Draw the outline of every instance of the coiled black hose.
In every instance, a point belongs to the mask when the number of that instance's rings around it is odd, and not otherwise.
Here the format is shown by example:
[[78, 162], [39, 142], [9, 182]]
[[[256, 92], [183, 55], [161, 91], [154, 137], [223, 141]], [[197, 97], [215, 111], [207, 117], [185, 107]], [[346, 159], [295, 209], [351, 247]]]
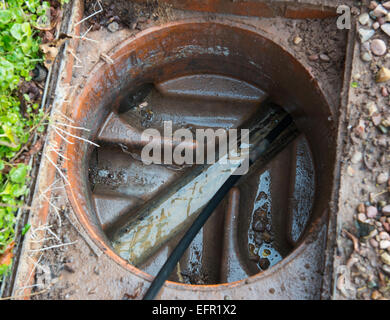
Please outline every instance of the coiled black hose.
[[[182, 238], [160, 270], [151, 284], [143, 298], [143, 300], [152, 300], [154, 299], [169, 276], [173, 271], [179, 261], [195, 237], [204, 225], [213, 212], [229, 191], [237, 182], [242, 176], [238, 175], [231, 175], [208, 203], [196, 219]], [[250, 166], [265, 152], [270, 144], [286, 129], [287, 129], [292, 122], [291, 116], [287, 115], [265, 138], [259, 146], [260, 150], [255, 148], [253, 153], [251, 150], [249, 161]]]

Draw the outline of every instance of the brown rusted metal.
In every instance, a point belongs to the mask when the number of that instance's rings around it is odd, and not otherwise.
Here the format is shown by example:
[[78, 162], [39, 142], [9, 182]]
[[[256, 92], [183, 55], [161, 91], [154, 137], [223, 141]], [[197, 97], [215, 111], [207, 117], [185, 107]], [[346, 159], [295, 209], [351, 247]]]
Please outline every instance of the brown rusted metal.
[[[99, 62], [86, 80], [85, 84], [73, 98], [68, 114], [78, 125], [92, 129], [88, 139], [96, 140], [100, 129], [111, 111], [116, 110], [127, 91], [144, 83], [160, 83], [177, 77], [204, 73], [221, 74], [253, 84], [269, 94], [278, 103], [284, 106], [294, 117], [297, 124], [306, 137], [313, 156], [314, 167], [317, 173], [315, 182], [316, 196], [309, 222], [304, 235], [298, 242], [295, 249], [282, 261], [270, 269], [239, 281], [213, 286], [194, 286], [168, 282], [164, 288], [161, 298], [222, 298], [226, 295], [238, 298], [248, 298], [249, 289], [253, 298], [281, 297], [290, 298], [316, 298], [321, 281], [322, 256], [326, 226], [326, 214], [330, 195], [335, 153], [334, 125], [330, 120], [334, 115], [315, 79], [286, 49], [281, 47], [255, 28], [225, 19], [219, 18], [211, 22], [203, 19], [176, 22], [149, 29], [126, 41], [109, 54], [115, 63], [111, 65]], [[84, 143], [74, 140], [74, 145], [67, 145], [67, 156], [70, 160], [66, 162], [67, 174], [71, 187], [67, 190], [73, 207], [80, 221], [96, 244], [114, 261], [126, 269], [138, 282], [151, 281], [151, 276], [130, 265], [113, 251], [101, 225], [94, 206], [87, 174], [89, 159], [93, 150]], [[240, 203], [249, 202], [242, 195]]]
[[239, 216], [240, 200], [240, 190], [235, 187], [229, 192], [228, 199], [228, 204], [225, 217], [225, 221], [223, 241], [223, 246], [220, 270], [221, 275], [220, 279], [222, 283], [226, 283], [230, 282], [234, 279], [247, 278], [248, 274], [245, 270], [245, 268], [237, 255], [239, 251], [238, 246], [237, 226], [236, 222]]

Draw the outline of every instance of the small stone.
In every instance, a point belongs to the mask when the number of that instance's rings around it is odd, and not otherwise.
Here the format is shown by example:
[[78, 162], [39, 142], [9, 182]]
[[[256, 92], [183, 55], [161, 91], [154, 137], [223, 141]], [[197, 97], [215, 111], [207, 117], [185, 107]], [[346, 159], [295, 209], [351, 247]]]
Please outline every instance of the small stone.
[[373, 206], [369, 206], [366, 211], [367, 217], [370, 218], [375, 218], [377, 216], [378, 212], [377, 208]]
[[379, 71], [376, 77], [376, 81], [377, 83], [386, 82], [389, 80], [390, 80], [390, 70], [385, 67], [382, 67]]
[[366, 127], [365, 122], [363, 119], [360, 119], [358, 124], [354, 130], [357, 135], [362, 136], [363, 136]]
[[369, 116], [371, 116], [378, 111], [376, 104], [372, 101], [367, 103], [366, 108], [368, 112]]
[[382, 118], [380, 114], [374, 113], [371, 117], [371, 119], [374, 125], [377, 126], [381, 123], [382, 119]]
[[382, 120], [381, 124], [386, 128], [389, 128], [390, 126], [390, 117], [386, 117], [386, 118]]
[[381, 136], [379, 137], [378, 137], [377, 141], [377, 145], [384, 147], [387, 147], [387, 141], [386, 137], [382, 136]]
[[367, 219], [366, 215], [363, 213], [359, 213], [357, 216], [358, 221], [365, 223]]
[[375, 1], [371, 1], [369, 5], [369, 9], [372, 10], [374, 10], [378, 5], [379, 4]]
[[350, 166], [347, 167], [347, 172], [349, 176], [353, 177], [355, 173], [354, 169]]
[[371, 296], [371, 297], [373, 300], [377, 300], [381, 298], [382, 296], [382, 295], [378, 290], [374, 290]]
[[378, 126], [378, 127], [380, 131], [384, 134], [387, 134], [388, 131], [387, 128], [381, 125]]
[[142, 108], [140, 109], [147, 107], [148, 106], [148, 102], [144, 101], [146, 102], [142, 102], [139, 106], [139, 108]]
[[385, 250], [389, 248], [390, 248], [390, 241], [388, 240], [381, 240], [379, 244], [380, 249]]
[[386, 87], [382, 87], [381, 90], [381, 95], [384, 97], [388, 97], [389, 95], [388, 89]]
[[362, 153], [358, 151], [354, 153], [351, 159], [351, 162], [354, 164], [356, 164], [362, 161], [363, 157]]
[[387, 216], [390, 216], [390, 205], [388, 205], [382, 208], [382, 213]]
[[[375, 30], [369, 29], [360, 28], [359, 30], [359, 34], [361, 42], [363, 43], [367, 41], [375, 34]], [[386, 25], [385, 23], [382, 27]], [[390, 34], [390, 29], [389, 32]]]
[[382, 208], [386, 206], [387, 204], [387, 202], [383, 200], [379, 201], [379, 206]]
[[374, 248], [377, 248], [379, 245], [379, 243], [373, 238], [372, 237], [369, 241], [371, 246]]
[[118, 23], [114, 21], [115, 22], [110, 23], [108, 26], [108, 30], [113, 33], [119, 30], [119, 25]]
[[314, 55], [311, 55], [307, 58], [311, 61], [317, 61], [319, 58], [320, 57], [316, 54], [312, 54]]
[[378, 5], [373, 11], [373, 15], [378, 18], [378, 17], [382, 17], [386, 15], [387, 15], [388, 11], [388, 10], [385, 9], [382, 5]]
[[357, 208], [359, 214], [360, 213], [365, 213], [366, 211], [365, 205], [362, 203], [360, 203]]
[[379, 17], [377, 21], [379, 24], [380, 25], [382, 25], [387, 22], [385, 17]]
[[389, 10], [390, 8], [390, 1], [388, 1], [383, 3], [382, 2], [382, 6], [386, 9]]
[[385, 252], [385, 254], [384, 252], [381, 256], [382, 261], [387, 265], [390, 265], [390, 256], [389, 254]]
[[355, 73], [353, 76], [353, 80], [359, 81], [361, 78], [361, 74], [359, 73]]
[[298, 45], [304, 40], [298, 36], [296, 36], [293, 41], [293, 43], [296, 45]]
[[390, 23], [384, 23], [386, 24], [382, 24], [381, 27], [382, 31], [385, 32], [389, 37], [390, 35]]
[[328, 62], [330, 61], [330, 57], [328, 55], [324, 54], [320, 54], [319, 56], [320, 60], [324, 62]]
[[363, 25], [367, 25], [369, 23], [370, 19], [370, 17], [368, 13], [364, 13], [360, 15], [358, 19], [360, 24]]
[[387, 172], [384, 172], [380, 173], [377, 177], [377, 182], [379, 185], [383, 184], [387, 182], [389, 178], [389, 176]]
[[382, 269], [386, 274], [390, 275], [390, 266], [386, 265], [384, 265], [383, 264]]
[[262, 270], [266, 270], [268, 269], [270, 265], [270, 261], [266, 258], [261, 258], [259, 261], [259, 265]]
[[384, 41], [380, 39], [374, 39], [371, 43], [371, 50], [374, 55], [378, 56], [382, 56], [386, 53], [387, 49], [386, 45]]
[[363, 52], [361, 56], [362, 60], [366, 62], [368, 62], [372, 61], [372, 56], [370, 52]]
[[374, 22], [372, 26], [374, 30], [375, 30], [379, 29], [381, 25], [380, 26], [379, 22]]
[[370, 51], [370, 44], [369, 42], [365, 42], [361, 44], [362, 50], [363, 51], [371, 52]]

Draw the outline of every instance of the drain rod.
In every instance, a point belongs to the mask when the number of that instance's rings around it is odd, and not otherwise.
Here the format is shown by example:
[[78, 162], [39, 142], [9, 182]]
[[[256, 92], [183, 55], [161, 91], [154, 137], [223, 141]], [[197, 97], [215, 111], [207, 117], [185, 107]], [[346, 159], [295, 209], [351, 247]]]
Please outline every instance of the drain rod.
[[[239, 175], [231, 175], [204, 208], [182, 238], [158, 273], [145, 294], [142, 300], [153, 300], [159, 292], [161, 288], [170, 275], [193, 240], [211, 215], [229, 191], [237, 182], [242, 177]], [[253, 146], [250, 151], [249, 160], [249, 164], [251, 167], [254, 163], [262, 165], [266, 164], [270, 159], [270, 154], [274, 155], [277, 153], [289, 143], [297, 137], [297, 130], [290, 115], [286, 115], [275, 128], [271, 130], [263, 140]]]

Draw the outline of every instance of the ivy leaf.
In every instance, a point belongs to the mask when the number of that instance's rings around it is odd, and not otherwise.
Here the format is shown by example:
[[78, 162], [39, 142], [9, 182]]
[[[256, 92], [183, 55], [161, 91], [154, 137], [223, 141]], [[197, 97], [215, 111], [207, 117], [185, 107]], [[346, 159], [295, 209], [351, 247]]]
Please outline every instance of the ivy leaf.
[[18, 198], [26, 194], [27, 190], [27, 186], [26, 185], [14, 184], [11, 189], [11, 195], [15, 197], [16, 198]]
[[24, 38], [26, 37], [26, 38], [31, 36], [31, 28], [29, 23], [25, 22], [25, 23], [18, 24], [14, 24], [10, 30], [11, 35], [16, 39], [20, 41]]
[[8, 10], [0, 10], [0, 24], [7, 24], [11, 21], [13, 17], [12, 13]]
[[15, 183], [24, 183], [28, 172], [29, 168], [28, 166], [23, 164], [19, 164], [18, 167], [14, 168], [12, 168], [9, 174], [10, 180]]

